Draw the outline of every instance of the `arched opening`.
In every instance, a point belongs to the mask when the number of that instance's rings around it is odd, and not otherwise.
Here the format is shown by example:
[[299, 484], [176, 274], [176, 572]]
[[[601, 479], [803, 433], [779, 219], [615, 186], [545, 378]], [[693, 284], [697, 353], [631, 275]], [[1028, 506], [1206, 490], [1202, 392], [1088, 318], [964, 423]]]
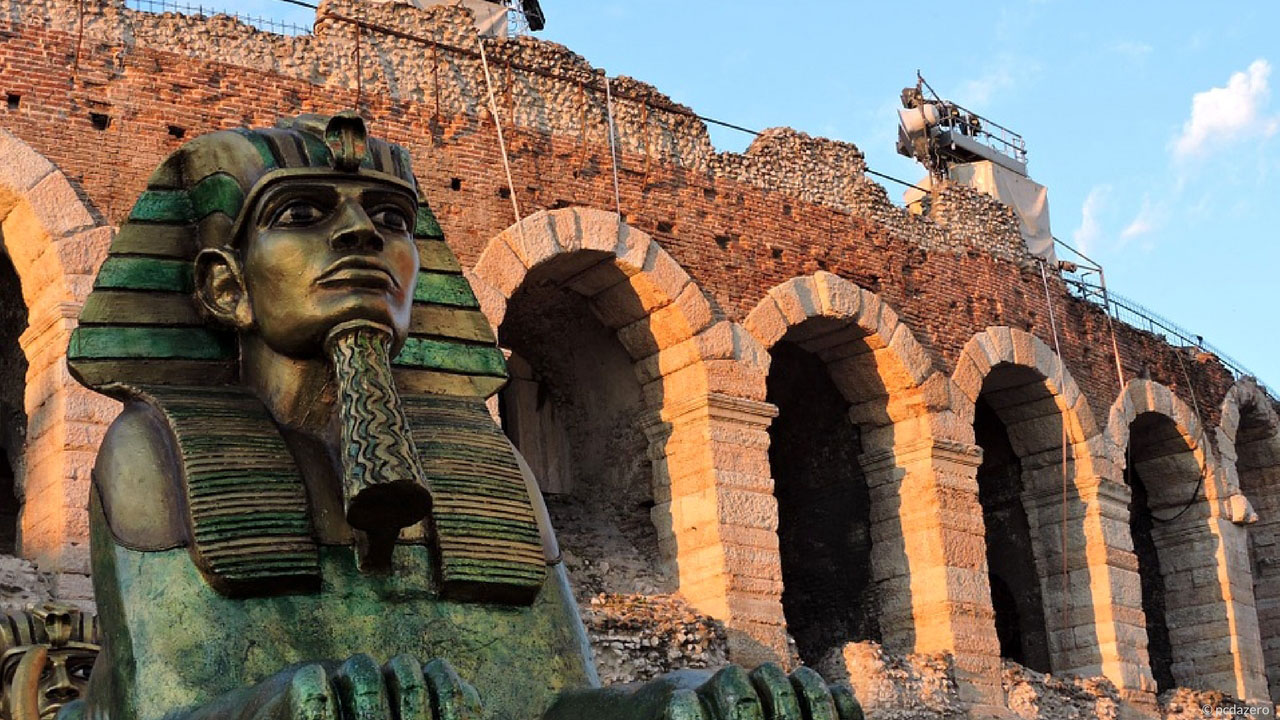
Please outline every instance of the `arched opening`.
[[[20, 510], [16, 482], [23, 456], [27, 423], [24, 400], [28, 362], [18, 340], [27, 326], [27, 312], [18, 275], [7, 253], [0, 251], [0, 456], [0, 513], [0, 554], [14, 554], [16, 549], [18, 520]], [[3, 236], [0, 236], [0, 250], [3, 250]]]
[[1209, 652], [1228, 661], [1232, 657], [1230, 638], [1205, 638], [1205, 633], [1223, 617], [1223, 602], [1215, 557], [1218, 544], [1208, 528], [1208, 504], [1205, 500], [1204, 471], [1182, 431], [1169, 416], [1155, 412], [1138, 413], [1129, 425], [1129, 445], [1124, 477], [1132, 492], [1129, 521], [1141, 584], [1142, 606], [1146, 620], [1149, 662], [1159, 693], [1177, 686], [1193, 687], [1212, 686], [1201, 676], [1213, 670], [1207, 666], [1200, 672], [1194, 657]]
[[499, 344], [511, 350], [510, 382], [498, 397], [503, 430], [525, 457], [540, 482], [577, 599], [586, 607], [598, 593], [652, 595], [673, 589], [660, 557], [657, 533], [649, 512], [653, 505], [653, 479], [642, 422], [644, 403], [632, 360], [611, 329], [595, 315], [586, 298], [563, 283], [572, 274], [573, 256], [562, 254], [532, 269], [509, 302], [499, 333]]
[[1040, 577], [1046, 574], [1038, 568], [1037, 557], [1044, 557], [1043, 549], [1037, 549], [1032, 520], [1035, 510], [1027, 508], [1028, 488], [1036, 482], [1025, 466], [1040, 467], [1061, 456], [1062, 417], [1040, 373], [1022, 365], [1000, 364], [986, 376], [975, 405], [974, 426], [975, 442], [983, 449], [983, 459], [977, 473], [979, 501], [983, 511], [988, 577], [1001, 656], [1043, 673], [1051, 670], [1050, 651]]
[[1259, 519], [1248, 528], [1250, 562], [1254, 584], [1254, 597], [1270, 696], [1273, 702], [1280, 702], [1280, 432], [1274, 410], [1266, 405], [1271, 401], [1257, 390], [1240, 408], [1240, 419], [1235, 438], [1236, 466], [1241, 491], [1249, 500]]
[[[770, 443], [769, 457], [778, 505], [778, 530], [784, 588], [782, 601], [785, 618], [802, 660], [813, 665], [846, 642], [870, 640], [880, 642], [879, 605], [872, 574], [870, 494], [859, 458], [863, 450], [860, 430], [849, 418], [850, 403], [832, 380], [826, 361], [789, 339], [799, 334], [793, 331], [771, 349], [771, 364], [767, 383], [768, 401], [777, 406], [778, 414], [769, 429]], [[833, 326], [848, 336], [848, 331], [830, 320], [809, 320], [802, 327], [807, 332], [820, 325]]]

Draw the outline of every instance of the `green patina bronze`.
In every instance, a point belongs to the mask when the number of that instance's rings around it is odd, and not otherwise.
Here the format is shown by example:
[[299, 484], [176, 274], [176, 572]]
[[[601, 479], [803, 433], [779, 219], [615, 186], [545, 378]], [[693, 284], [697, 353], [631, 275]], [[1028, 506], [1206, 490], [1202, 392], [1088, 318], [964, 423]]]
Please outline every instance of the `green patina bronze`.
[[636, 688], [600, 689], [538, 487], [483, 403], [506, 379], [502, 351], [414, 178], [404, 149], [367, 136], [358, 116], [289, 119], [276, 128], [217, 132], [187, 143], [157, 169], [111, 248], [71, 339], [67, 364], [81, 383], [125, 402], [98, 455], [90, 504], [92, 563], [104, 645], [84, 700], [63, 707], [61, 720], [583, 720], [612, 717], [635, 720], [853, 720], [858, 704], [804, 668], [788, 676], [775, 666], [673, 676]]
[[209, 687], [232, 688], [252, 685], [303, 659], [343, 659], [364, 651], [380, 662], [402, 653], [447, 659], [462, 677], [479, 689], [487, 718], [529, 720], [540, 716], [561, 689], [594, 684], [588, 649], [561, 567], [548, 575], [534, 604], [527, 606], [441, 602], [431, 581], [433, 566], [429, 551], [421, 545], [398, 545], [394, 559], [396, 573], [382, 577], [360, 575], [348, 548], [321, 548], [322, 585], [318, 593], [262, 598], [227, 598], [210, 589], [182, 549], [145, 553], [114, 545], [99, 508], [94, 508], [92, 531], [95, 573], [105, 571], [122, 581], [98, 587], [99, 613], [125, 622], [109, 623], [104, 643], [114, 651], [127, 643], [134, 663], [114, 666], [93, 680], [95, 692], [99, 686], [138, 687], [132, 698], [119, 697], [112, 717], [159, 718], [177, 709], [195, 708], [210, 699]]

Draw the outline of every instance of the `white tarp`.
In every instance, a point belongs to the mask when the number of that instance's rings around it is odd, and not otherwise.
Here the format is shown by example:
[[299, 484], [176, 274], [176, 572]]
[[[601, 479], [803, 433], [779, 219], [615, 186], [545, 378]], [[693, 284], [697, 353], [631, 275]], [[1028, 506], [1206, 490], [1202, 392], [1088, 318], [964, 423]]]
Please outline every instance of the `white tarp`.
[[1053, 239], [1050, 228], [1049, 211], [1046, 188], [1025, 177], [989, 161], [982, 161], [951, 166], [950, 176], [953, 181], [985, 192], [1013, 209], [1019, 218], [1021, 233], [1030, 253], [1056, 267], [1057, 261]]
[[[508, 28], [507, 8], [500, 3], [487, 0], [406, 0], [410, 4], [421, 9], [436, 5], [459, 5], [470, 9], [474, 16], [480, 36], [506, 37]], [[383, 2], [392, 2], [396, 0], [377, 0]]]

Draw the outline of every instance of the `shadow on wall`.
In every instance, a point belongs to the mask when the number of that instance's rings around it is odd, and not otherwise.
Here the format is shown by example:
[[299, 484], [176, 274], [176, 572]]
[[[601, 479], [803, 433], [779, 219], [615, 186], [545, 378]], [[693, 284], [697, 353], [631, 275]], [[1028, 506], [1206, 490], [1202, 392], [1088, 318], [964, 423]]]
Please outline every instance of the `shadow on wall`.
[[[1208, 657], [1232, 658], [1230, 645], [1205, 653], [1207, 643], [1219, 645], [1230, 636], [1225, 600], [1218, 580], [1217, 555], [1219, 542], [1210, 526], [1209, 504], [1205, 500], [1205, 473], [1182, 432], [1170, 417], [1156, 412], [1142, 412], [1130, 424], [1125, 479], [1133, 490], [1130, 512], [1130, 528], [1139, 565], [1150, 665], [1160, 693], [1175, 687], [1234, 687], [1234, 668], [1224, 668], [1225, 679], [1213, 677], [1215, 670], [1203, 664]], [[1217, 639], [1205, 634], [1219, 632]]]
[[[27, 423], [24, 401], [27, 360], [18, 339], [27, 327], [27, 311], [17, 273], [7, 254], [0, 253], [0, 456], [0, 513], [0, 554], [12, 554], [16, 553], [19, 504], [16, 481], [20, 474], [20, 466], [23, 456]], [[3, 236], [0, 236], [0, 249], [3, 249]]]
[[979, 498], [983, 513], [988, 574], [1001, 657], [1014, 661], [1039, 672], [1050, 672], [1050, 661], [1039, 575], [1037, 571], [1028, 517], [1023, 501], [1024, 490], [1021, 463], [1010, 442], [1005, 425], [989, 404], [986, 396], [980, 395], [975, 408], [975, 441], [983, 450], [983, 460], [977, 471]]
[[649, 511], [653, 507], [652, 476], [641, 420], [644, 405], [630, 358], [610, 329], [591, 313], [586, 299], [561, 284], [566, 259], [563, 255], [534, 269], [511, 299], [499, 333], [500, 344], [512, 351], [510, 366], [512, 380], [500, 395], [500, 413], [505, 431], [530, 464], [541, 485], [575, 591], [581, 604], [599, 593], [669, 593], [671, 580], [661, 567], [657, 536]]
[[871, 571], [870, 494], [859, 460], [862, 450], [859, 432], [848, 417], [849, 404], [832, 381], [822, 359], [785, 340], [772, 348], [767, 400], [778, 407], [779, 414], [770, 427], [770, 464], [774, 477], [779, 516], [778, 530], [784, 586], [782, 601], [788, 629], [795, 640], [800, 658], [811, 666], [848, 641], [880, 641], [879, 602]]
[[1089, 594], [1089, 569], [1079, 569], [1087, 547], [1086, 515], [1077, 484], [1064, 482], [1064, 460], [1070, 475], [1081, 465], [1071, 454], [1064, 459], [1064, 441], [1069, 449], [1078, 439], [1065, 434], [1063, 409], [1046, 376], [1039, 368], [1000, 361], [985, 375], [975, 403], [975, 440], [984, 450], [984, 459], [978, 471], [979, 497], [983, 512], [989, 581], [1001, 656], [1042, 672], [1078, 672], [1083, 668], [1097, 673], [1102, 661], [1097, 645], [1078, 633], [1096, 634], [1095, 619]]

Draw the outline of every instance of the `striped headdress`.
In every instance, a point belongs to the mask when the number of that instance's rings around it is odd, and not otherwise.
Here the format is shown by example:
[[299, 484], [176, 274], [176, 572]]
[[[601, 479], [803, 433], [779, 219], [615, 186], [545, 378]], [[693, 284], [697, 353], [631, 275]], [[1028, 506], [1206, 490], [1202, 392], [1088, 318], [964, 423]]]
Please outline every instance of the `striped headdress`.
[[317, 588], [319, 565], [301, 477], [266, 408], [237, 383], [238, 350], [234, 333], [207, 323], [194, 302], [193, 261], [201, 248], [233, 248], [258, 195], [282, 178], [364, 178], [400, 185], [419, 199], [414, 234], [420, 257], [408, 338], [392, 362], [393, 378], [405, 405], [432, 498], [431, 526], [440, 556], [440, 576], [445, 593], [459, 599], [530, 602], [545, 578], [545, 559], [532, 501], [511, 449], [482, 402], [506, 381], [505, 363], [490, 326], [415, 181], [405, 149], [365, 135], [363, 122], [352, 113], [330, 117], [307, 115], [282, 121], [277, 128], [221, 131], [198, 137], [174, 152], [157, 169], [114, 240], [73, 334], [67, 356], [71, 373], [85, 386], [123, 400], [142, 400], [162, 410], [179, 447], [194, 560], [214, 587], [228, 594], [257, 593], [263, 588]]
[[[278, 128], [214, 132], [192, 140], [167, 158], [155, 172], [113, 242], [74, 332], [67, 355], [70, 372], [86, 386], [112, 394], [113, 383], [172, 385], [220, 385], [235, 381], [237, 358], [234, 334], [206, 324], [193, 300], [193, 261], [200, 248], [232, 246], [256, 195], [275, 180], [305, 174], [340, 174], [343, 161], [358, 163], [357, 174], [402, 185], [419, 195], [406, 150], [376, 138], [363, 139], [363, 123], [353, 115], [329, 117], [309, 115], [283, 121]], [[400, 390], [487, 398], [505, 382], [505, 364], [490, 327], [425, 201], [420, 197], [414, 232], [421, 264], [415, 291], [409, 338], [393, 362]], [[363, 147], [343, 147], [342, 121], [360, 127]]]

